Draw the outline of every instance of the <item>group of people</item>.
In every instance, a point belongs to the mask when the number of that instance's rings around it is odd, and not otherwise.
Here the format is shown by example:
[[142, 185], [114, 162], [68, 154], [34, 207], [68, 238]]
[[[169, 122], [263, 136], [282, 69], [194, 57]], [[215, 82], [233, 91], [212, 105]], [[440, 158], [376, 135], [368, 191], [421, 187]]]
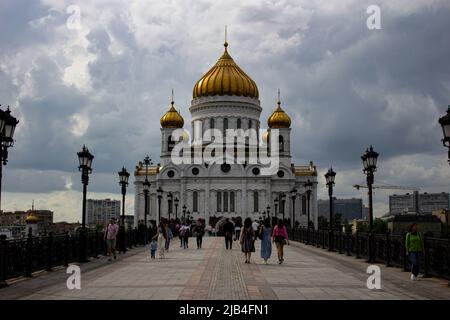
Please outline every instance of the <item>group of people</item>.
[[[272, 242], [276, 245], [277, 250], [278, 264], [284, 263], [284, 245], [289, 245], [289, 240], [286, 228], [282, 219], [278, 219], [277, 224], [273, 226], [269, 218], [259, 223], [248, 218], [245, 219], [243, 225], [238, 221], [231, 221], [227, 217], [222, 228], [225, 240], [225, 246], [227, 250], [232, 250], [233, 242], [239, 240], [241, 249], [245, 256], [245, 263], [249, 264], [251, 260], [251, 255], [255, 250], [255, 243], [256, 239], [261, 239], [261, 248], [260, 255], [266, 265], [272, 254]], [[170, 223], [163, 219], [158, 226], [156, 233], [152, 238], [150, 246], [150, 255], [154, 260], [158, 251], [161, 259], [165, 258], [165, 252], [169, 251], [171, 241], [176, 233], [180, 240], [180, 247], [185, 249], [189, 248], [189, 238], [193, 232], [196, 239], [197, 249], [201, 249], [206, 227], [200, 219], [194, 226], [188, 221]], [[424, 247], [422, 236], [418, 231], [417, 224], [413, 223], [410, 227], [405, 240], [406, 253], [409, 258], [411, 265], [411, 280], [417, 280], [420, 267], [420, 257], [423, 253]], [[105, 229], [104, 238], [106, 242], [108, 255], [108, 261], [117, 258], [116, 253], [116, 239], [120, 228], [113, 217]]]
[[256, 239], [261, 239], [261, 257], [266, 265], [272, 254], [272, 243], [275, 243], [277, 249], [278, 263], [281, 264], [284, 262], [284, 245], [289, 244], [289, 240], [286, 228], [282, 219], [278, 220], [276, 225], [273, 227], [269, 218], [265, 219], [261, 224], [255, 221], [252, 222], [251, 218], [246, 218], [242, 227], [238, 222], [234, 224], [227, 218], [223, 227], [223, 232], [225, 240], [225, 245], [227, 250], [232, 250], [233, 238], [239, 241], [242, 251], [245, 255], [245, 263], [249, 264], [251, 260], [251, 255], [255, 250], [255, 243]]

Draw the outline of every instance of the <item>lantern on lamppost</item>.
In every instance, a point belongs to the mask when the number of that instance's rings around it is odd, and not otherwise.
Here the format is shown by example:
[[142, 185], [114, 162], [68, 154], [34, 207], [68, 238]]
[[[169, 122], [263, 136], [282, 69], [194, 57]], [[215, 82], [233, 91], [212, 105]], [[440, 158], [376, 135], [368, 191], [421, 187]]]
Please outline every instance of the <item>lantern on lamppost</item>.
[[441, 125], [443, 132], [443, 137], [442, 141], [444, 146], [448, 148], [448, 161], [450, 165], [450, 104], [448, 107], [447, 113], [439, 119], [439, 124]]
[[161, 205], [163, 194], [163, 190], [160, 186], [157, 190], [158, 206], [158, 225], [161, 221]]
[[368, 263], [374, 263], [373, 240], [374, 240], [373, 235], [373, 195], [372, 188], [374, 181], [374, 173], [377, 169], [377, 161], [379, 154], [373, 150], [371, 145], [361, 157], [363, 164], [363, 171], [367, 177], [367, 181], [369, 204], [369, 246]]
[[6, 165], [8, 161], [8, 149], [14, 145], [14, 140], [13, 138], [16, 126], [20, 122], [16, 118], [11, 115], [11, 112], [8, 105], [6, 112], [0, 109], [0, 212], [1, 210], [1, 197], [2, 177], [3, 165]]
[[178, 220], [177, 212], [178, 212], [179, 199], [177, 197], [174, 199], [175, 211], [175, 219]]
[[89, 174], [92, 173], [92, 162], [94, 157], [84, 145], [82, 150], [77, 153], [79, 160], [79, 171], [81, 171], [81, 179], [83, 186], [82, 211], [82, 225], [79, 236], [80, 240], [79, 262], [87, 262], [87, 255], [86, 248], [87, 250], [86, 218], [86, 202], [87, 186], [89, 182]]
[[310, 200], [313, 184], [309, 179], [308, 179], [306, 183], [304, 185], [306, 191], [307, 197], [307, 239], [306, 244], [309, 244], [310, 242], [310, 228], [311, 224], [310, 217]]
[[333, 222], [333, 212], [334, 208], [333, 203], [333, 187], [335, 184], [335, 180], [336, 172], [334, 172], [332, 168], [330, 168], [325, 175], [326, 183], [328, 187], [329, 199], [329, 231], [328, 229], [329, 235], [329, 251], [334, 251], [333, 242], [333, 233], [334, 229]]
[[294, 228], [295, 224], [295, 202], [297, 195], [297, 189], [295, 187], [290, 191], [292, 202], [292, 213], [291, 228]]
[[119, 232], [121, 235], [120, 251], [124, 252], [125, 254], [126, 250], [126, 245], [125, 224], [125, 203], [126, 189], [128, 185], [128, 181], [130, 176], [130, 174], [126, 169], [124, 166], [121, 171], [118, 172], [119, 178], [119, 183], [121, 187], [122, 199], [122, 209], [121, 224], [119, 228]]

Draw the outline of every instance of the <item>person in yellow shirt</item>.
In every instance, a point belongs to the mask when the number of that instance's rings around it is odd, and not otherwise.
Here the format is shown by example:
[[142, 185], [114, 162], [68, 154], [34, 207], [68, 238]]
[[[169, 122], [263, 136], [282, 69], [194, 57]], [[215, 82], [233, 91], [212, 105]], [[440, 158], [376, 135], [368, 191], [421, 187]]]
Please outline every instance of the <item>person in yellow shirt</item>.
[[417, 223], [413, 223], [410, 227], [408, 232], [406, 236], [406, 240], [405, 244], [406, 248], [406, 253], [410, 260], [411, 264], [411, 280], [416, 280], [419, 273], [420, 267], [420, 255], [424, 250], [423, 240], [421, 235], [418, 231]]

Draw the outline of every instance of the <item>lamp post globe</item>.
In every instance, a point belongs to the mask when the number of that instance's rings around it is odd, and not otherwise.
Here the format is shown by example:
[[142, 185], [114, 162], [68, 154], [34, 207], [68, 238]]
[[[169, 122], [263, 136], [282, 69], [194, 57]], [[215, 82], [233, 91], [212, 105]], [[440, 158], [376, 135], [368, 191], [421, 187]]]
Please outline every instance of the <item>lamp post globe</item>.
[[326, 183], [328, 187], [329, 199], [329, 231], [328, 229], [329, 237], [329, 250], [327, 251], [334, 251], [333, 238], [333, 233], [334, 229], [333, 222], [333, 212], [334, 208], [333, 201], [333, 188], [335, 184], [335, 180], [336, 172], [334, 172], [332, 168], [330, 168], [325, 175]]
[[80, 238], [80, 243], [79, 262], [87, 262], [86, 241], [86, 206], [86, 202], [87, 186], [89, 182], [89, 174], [92, 173], [92, 164], [94, 157], [94, 155], [90, 153], [88, 148], [84, 145], [81, 151], [77, 153], [79, 161], [79, 166], [78, 168], [81, 173], [81, 179], [83, 186], [82, 211], [82, 225], [79, 236]]

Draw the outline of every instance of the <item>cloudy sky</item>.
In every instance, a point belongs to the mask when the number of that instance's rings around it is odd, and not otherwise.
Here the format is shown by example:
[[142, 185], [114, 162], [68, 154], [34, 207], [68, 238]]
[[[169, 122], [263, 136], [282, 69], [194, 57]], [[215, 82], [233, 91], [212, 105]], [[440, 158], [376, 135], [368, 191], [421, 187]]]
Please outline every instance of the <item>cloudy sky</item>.
[[[263, 111], [261, 119], [264, 125], [275, 105], [277, 88], [281, 89], [283, 106], [293, 119], [292, 136], [296, 164], [306, 164], [312, 159], [319, 167], [319, 197], [326, 198], [323, 175], [330, 164], [338, 172], [336, 190], [337, 197], [367, 197], [363, 191], [355, 191], [351, 185], [364, 182], [359, 155], [372, 143], [380, 155], [376, 182], [394, 185], [416, 186], [425, 191], [448, 191], [450, 176], [446, 153], [440, 142], [441, 132], [437, 121], [450, 103], [450, 19], [450, 1], [395, 0], [377, 1], [287, 1], [228, 0], [224, 1], [119, 1], [1, 0], [0, 5], [0, 104], [9, 105], [20, 121], [16, 134], [16, 145], [9, 152], [10, 161], [4, 170], [2, 204], [4, 210], [29, 209], [33, 198], [38, 208], [55, 210], [55, 220], [77, 221], [81, 214], [80, 175], [77, 170], [77, 152], [85, 143], [95, 155], [94, 170], [89, 187], [89, 197], [120, 197], [116, 173], [124, 164], [130, 171], [148, 153], [157, 163], [159, 151], [159, 119], [169, 103], [171, 87], [175, 89], [175, 101], [186, 121], [195, 81], [213, 65], [222, 52], [224, 25], [228, 25], [229, 50], [234, 59], [258, 84]], [[381, 11], [381, 29], [368, 29], [366, 22], [370, 15], [366, 11], [369, 5], [378, 5]], [[375, 210], [378, 215], [386, 213], [388, 191], [376, 191]], [[128, 208], [133, 209], [131, 187]]]

